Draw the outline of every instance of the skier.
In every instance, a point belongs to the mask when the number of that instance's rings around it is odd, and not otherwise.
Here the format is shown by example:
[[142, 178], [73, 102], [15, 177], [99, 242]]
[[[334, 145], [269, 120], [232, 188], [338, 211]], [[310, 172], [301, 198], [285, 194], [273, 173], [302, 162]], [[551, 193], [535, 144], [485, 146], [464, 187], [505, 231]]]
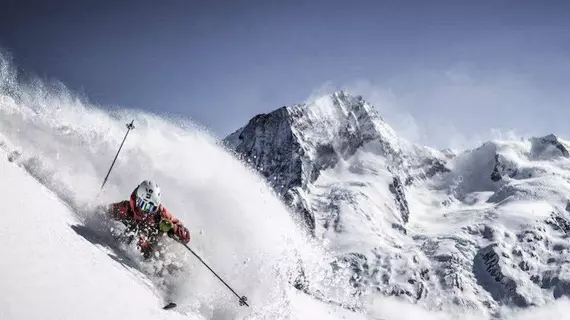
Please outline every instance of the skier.
[[[138, 185], [131, 194], [130, 199], [128, 200], [110, 204], [108, 208], [108, 213], [111, 217], [124, 223], [127, 227], [126, 234], [131, 233], [135, 234], [139, 237], [137, 245], [145, 258], [150, 259], [160, 237], [165, 233], [170, 237], [178, 240], [183, 243], [188, 243], [190, 239], [190, 234], [187, 228], [164, 207], [161, 203], [161, 194], [159, 186], [153, 181], [145, 180]], [[133, 240], [134, 236], [130, 236], [130, 240]]]

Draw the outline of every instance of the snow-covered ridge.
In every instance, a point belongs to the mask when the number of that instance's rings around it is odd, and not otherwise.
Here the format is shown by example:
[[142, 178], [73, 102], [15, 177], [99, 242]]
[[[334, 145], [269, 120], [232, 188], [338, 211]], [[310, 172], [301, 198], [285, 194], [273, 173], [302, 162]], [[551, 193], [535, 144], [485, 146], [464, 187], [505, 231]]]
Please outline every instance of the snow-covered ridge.
[[[283, 107], [270, 113], [257, 115], [246, 125], [224, 139], [224, 143], [248, 163], [262, 173], [278, 194], [301, 215], [311, 231], [315, 228], [315, 216], [305, 199], [308, 186], [318, 179], [322, 171], [335, 167], [339, 162], [350, 158], [364, 145], [373, 141], [377, 143], [375, 152], [388, 160], [387, 166], [395, 172], [392, 191], [398, 200], [402, 215], [401, 222], [405, 222], [408, 214], [404, 196], [400, 189], [402, 183], [400, 175], [402, 165], [425, 169], [431, 175], [440, 170], [444, 170], [444, 156], [436, 151], [425, 148], [418, 148], [398, 138], [395, 132], [381, 117], [373, 106], [368, 103], [360, 96], [354, 96], [341, 91], [322, 97], [306, 104], [299, 104], [289, 107]], [[420, 153], [426, 156], [420, 163], [406, 164], [411, 158], [405, 154], [404, 149], [412, 153]], [[405, 180], [410, 178], [402, 175]]]
[[350, 283], [361, 297], [381, 295], [395, 296], [436, 309], [466, 309], [498, 317], [501, 306], [522, 307], [539, 306], [568, 294], [565, 277], [569, 243], [565, 235], [570, 229], [570, 174], [569, 143], [555, 135], [512, 141], [491, 141], [478, 148], [461, 152], [441, 152], [401, 140], [370, 104], [360, 98], [341, 91], [304, 104], [281, 108], [271, 113], [256, 116], [248, 124], [226, 138], [225, 143], [245, 161], [258, 170], [293, 209], [304, 218], [311, 234], [337, 253], [337, 263], [348, 267], [353, 273]]

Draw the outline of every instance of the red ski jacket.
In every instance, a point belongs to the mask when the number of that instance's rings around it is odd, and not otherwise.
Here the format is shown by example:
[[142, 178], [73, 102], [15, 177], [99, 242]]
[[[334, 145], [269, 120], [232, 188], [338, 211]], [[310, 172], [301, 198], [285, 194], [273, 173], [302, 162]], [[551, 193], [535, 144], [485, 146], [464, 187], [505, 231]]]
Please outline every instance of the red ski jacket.
[[139, 235], [139, 240], [138, 245], [145, 256], [150, 255], [153, 245], [158, 241], [158, 237], [161, 233], [159, 226], [161, 220], [166, 219], [172, 223], [172, 229], [166, 234], [171, 237], [176, 235], [182, 242], [187, 243], [190, 239], [188, 231], [179, 220], [172, 215], [164, 206], [160, 205], [156, 213], [152, 214], [145, 214], [138, 209], [135, 205], [136, 194], [135, 190], [131, 195], [129, 200], [113, 203], [109, 205], [108, 215], [124, 223], [128, 227], [127, 231], [134, 232]]

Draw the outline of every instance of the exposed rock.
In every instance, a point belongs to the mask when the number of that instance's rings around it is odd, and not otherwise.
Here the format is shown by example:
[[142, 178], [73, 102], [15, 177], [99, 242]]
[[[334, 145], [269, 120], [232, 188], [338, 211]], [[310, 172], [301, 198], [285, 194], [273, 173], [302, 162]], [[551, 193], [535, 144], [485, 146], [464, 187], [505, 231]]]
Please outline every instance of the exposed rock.
[[408, 222], [409, 218], [409, 210], [408, 203], [406, 199], [403, 187], [398, 177], [394, 177], [392, 182], [389, 186], [389, 190], [393, 193], [395, 197], [395, 201], [398, 206], [401, 213], [402, 219], [404, 222]]
[[400, 231], [405, 235], [407, 234], [407, 231], [404, 226], [400, 225], [402, 224], [393, 223], [392, 226], [392, 228]]
[[566, 158], [570, 158], [570, 154], [565, 146], [559, 141], [558, 137], [552, 134], [546, 136], [537, 138], [531, 138], [532, 147], [531, 150], [531, 157], [538, 159], [548, 159], [553, 157], [557, 155], [560, 155]]
[[[543, 304], [569, 294], [570, 272], [561, 266], [570, 265], [569, 239], [570, 185], [568, 143], [552, 135], [513, 142], [491, 141], [476, 149], [459, 153], [449, 150], [439, 151], [409, 144], [398, 138], [372, 107], [361, 98], [338, 92], [311, 103], [284, 107], [270, 113], [256, 116], [246, 126], [224, 139], [225, 144], [260, 173], [305, 224], [316, 239], [333, 252], [334, 261], [331, 265], [337, 281], [346, 281], [354, 297], [381, 294], [443, 308], [450, 306], [471, 310], [487, 309], [493, 315], [504, 306], [526, 307]], [[310, 271], [305, 269], [292, 283], [297, 289], [306, 291], [311, 286]], [[417, 219], [410, 211], [418, 209]], [[322, 301], [331, 300], [323, 294]]]
[[498, 154], [495, 154], [495, 165], [491, 174], [491, 180], [496, 182], [502, 180], [503, 176], [507, 176], [510, 178], [515, 178], [519, 172], [518, 168], [514, 167], [504, 159]]
[[432, 178], [434, 175], [444, 173], [450, 172], [451, 170], [447, 168], [445, 164], [442, 160], [433, 158], [435, 159], [426, 159], [427, 164], [429, 168], [428, 169], [426, 173], [427, 178]]
[[544, 221], [549, 225], [555, 230], [557, 230], [566, 233], [570, 232], [570, 221], [569, 221], [564, 217], [558, 214], [554, 213]]
[[546, 271], [543, 275], [541, 288], [546, 289], [552, 289], [553, 298], [557, 299], [566, 296], [566, 297], [570, 296], [570, 280], [568, 276], [568, 272], [567, 267], [563, 267], [555, 271], [551, 270]]
[[525, 307], [529, 305], [529, 301], [523, 296], [517, 292], [517, 284], [515, 280], [504, 274], [500, 261], [500, 254], [497, 253], [497, 245], [490, 245], [480, 250], [475, 257], [473, 268], [474, 268], [473, 272], [475, 275], [479, 284], [492, 295], [495, 300], [507, 304], [511, 304], [520, 307]]
[[[340, 160], [350, 157], [367, 142], [378, 141], [384, 155], [393, 155], [398, 158], [399, 148], [395, 134], [372, 107], [359, 96], [354, 97], [341, 91], [322, 98], [311, 104], [296, 105], [291, 107], [283, 107], [267, 114], [260, 114], [251, 119], [247, 125], [225, 138], [223, 142], [225, 146], [232, 150], [244, 161], [261, 173], [275, 190], [277, 194], [301, 216], [310, 230], [315, 229], [315, 218], [311, 208], [303, 199], [302, 193], [306, 191], [310, 184], [317, 180], [323, 170], [335, 167]], [[440, 163], [436, 163], [433, 172], [445, 170]], [[405, 203], [402, 189], [397, 202]]]

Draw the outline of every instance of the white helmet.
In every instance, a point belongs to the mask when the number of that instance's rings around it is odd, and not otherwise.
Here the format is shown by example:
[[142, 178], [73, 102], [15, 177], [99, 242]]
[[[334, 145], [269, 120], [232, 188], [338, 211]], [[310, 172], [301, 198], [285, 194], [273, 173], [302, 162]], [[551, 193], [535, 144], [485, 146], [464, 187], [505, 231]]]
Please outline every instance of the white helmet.
[[135, 201], [136, 205], [143, 213], [147, 214], [151, 214], [157, 212], [158, 208], [161, 203], [161, 196], [160, 187], [154, 182], [149, 180], [145, 180], [139, 185], [135, 191], [136, 197]]

